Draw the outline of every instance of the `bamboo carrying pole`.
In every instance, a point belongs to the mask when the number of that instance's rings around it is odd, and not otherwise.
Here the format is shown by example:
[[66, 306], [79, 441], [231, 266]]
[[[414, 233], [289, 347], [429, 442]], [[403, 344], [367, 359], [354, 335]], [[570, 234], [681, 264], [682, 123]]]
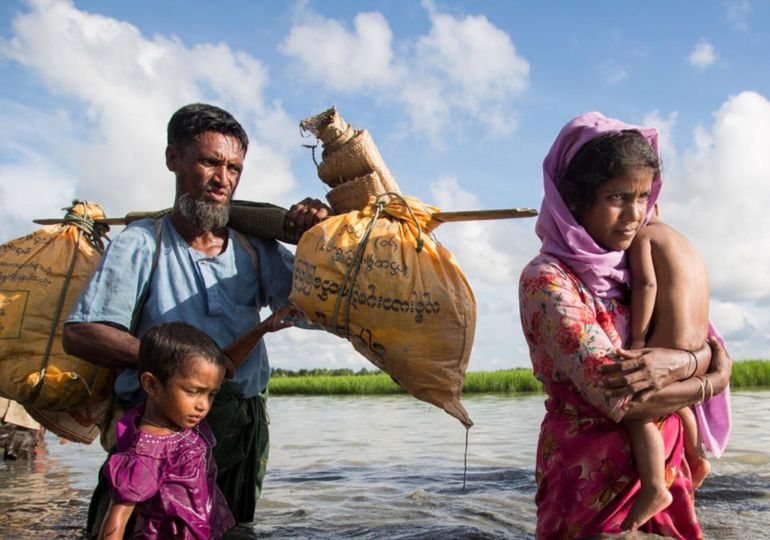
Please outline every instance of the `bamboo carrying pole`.
[[[98, 218], [92, 220], [96, 223], [107, 225], [124, 225], [127, 223], [126, 218]], [[64, 218], [45, 218], [43, 219], [34, 219], [33, 222], [34, 223], [42, 225], [51, 225], [60, 224], [64, 222]]]
[[513, 208], [509, 209], [475, 210], [469, 211], [440, 212], [432, 214], [432, 218], [438, 221], [444, 222], [471, 221], [532, 217], [538, 214], [537, 210], [530, 208]]
[[[509, 209], [473, 210], [448, 212], [440, 212], [432, 214], [432, 218], [442, 222], [473, 221], [533, 217], [538, 214], [537, 209], [527, 208], [513, 208]], [[103, 218], [95, 219], [93, 222], [108, 225], [125, 225], [131, 221], [124, 217], [122, 218]], [[63, 222], [63, 218], [51, 218], [49, 219], [37, 219], [33, 220], [34, 223], [42, 225], [49, 225], [58, 224]]]

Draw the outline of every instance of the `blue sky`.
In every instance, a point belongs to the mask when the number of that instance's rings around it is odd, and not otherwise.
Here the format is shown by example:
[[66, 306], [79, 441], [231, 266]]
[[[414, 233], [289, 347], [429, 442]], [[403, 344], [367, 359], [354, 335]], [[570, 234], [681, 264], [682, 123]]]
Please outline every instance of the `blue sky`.
[[[542, 195], [541, 162], [563, 123], [588, 109], [660, 130], [665, 171], [661, 216], [694, 240], [708, 262], [712, 283], [712, 315], [735, 358], [770, 357], [770, 164], [770, 2], [633, 2], [365, 1], [266, 2], [9, 0], [0, 4], [0, 178], [1, 240], [32, 232], [32, 218], [58, 216], [73, 197], [100, 201], [110, 216], [170, 205], [174, 181], [164, 166], [165, 123], [173, 111], [189, 101], [211, 101], [237, 114], [252, 140], [238, 197], [288, 205], [306, 196], [325, 196], [298, 128], [299, 121], [334, 105], [352, 125], [369, 130], [403, 191], [446, 210], [539, 206]], [[442, 225], [436, 236], [455, 253], [476, 294], [480, 316], [470, 370], [486, 370], [529, 365], [517, 314], [517, 278], [522, 267], [538, 250], [533, 219]], [[325, 334], [292, 330], [268, 338], [273, 364], [284, 368], [369, 366], [346, 342]]]

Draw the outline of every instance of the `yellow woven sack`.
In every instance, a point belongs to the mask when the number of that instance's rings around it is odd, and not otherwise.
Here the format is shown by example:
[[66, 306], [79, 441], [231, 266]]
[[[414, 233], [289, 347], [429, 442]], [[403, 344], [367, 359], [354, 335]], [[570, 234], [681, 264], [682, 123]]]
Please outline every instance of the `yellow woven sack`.
[[302, 308], [311, 321], [349, 340], [357, 351], [390, 376], [415, 397], [440, 407], [469, 427], [473, 425], [460, 399], [475, 330], [476, 308], [473, 294], [453, 255], [428, 235], [439, 223], [430, 216], [438, 210], [411, 197], [394, 196], [386, 205], [382, 198], [371, 197], [365, 209], [331, 217], [316, 225], [301, 237], [294, 260], [295, 267], [290, 301]]
[[[98, 232], [94, 232], [92, 219], [105, 217], [101, 207], [94, 203], [75, 201], [62, 224], [49, 226], [0, 246], [0, 395], [21, 403], [44, 426], [61, 435], [74, 440], [93, 438], [99, 432], [94, 430], [95, 417], [105, 408], [111, 393], [114, 370], [99, 367], [64, 353], [61, 343], [62, 324], [72, 306], [98, 264], [103, 247]], [[45, 421], [41, 420], [35, 412], [44, 413]], [[64, 423], [73, 425], [64, 429]]]

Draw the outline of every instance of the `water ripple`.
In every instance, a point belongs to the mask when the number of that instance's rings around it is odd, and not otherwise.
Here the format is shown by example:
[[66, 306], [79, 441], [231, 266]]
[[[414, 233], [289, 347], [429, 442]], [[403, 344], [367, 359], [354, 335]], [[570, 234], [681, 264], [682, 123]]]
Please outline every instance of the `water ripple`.
[[[359, 539], [534, 539], [534, 447], [543, 406], [541, 396], [508, 398], [487, 396], [463, 400], [476, 423], [470, 435], [466, 489], [462, 490], [465, 431], [455, 420], [435, 408], [405, 396], [376, 398], [335, 397], [271, 398], [271, 455], [262, 499], [258, 503], [255, 523], [232, 530], [227, 540], [264, 538]], [[47, 452], [32, 463], [0, 462], [0, 538], [25, 540], [42, 538], [63, 539], [81, 538], [90, 494], [105, 454], [97, 445], [59, 445], [55, 437], [46, 437]], [[760, 421], [770, 415], [769, 393], [733, 393], [733, 439], [723, 459], [712, 462], [713, 472], [696, 495], [696, 507], [706, 538], [749, 540], [768, 537], [767, 526], [770, 521], [770, 433]]]

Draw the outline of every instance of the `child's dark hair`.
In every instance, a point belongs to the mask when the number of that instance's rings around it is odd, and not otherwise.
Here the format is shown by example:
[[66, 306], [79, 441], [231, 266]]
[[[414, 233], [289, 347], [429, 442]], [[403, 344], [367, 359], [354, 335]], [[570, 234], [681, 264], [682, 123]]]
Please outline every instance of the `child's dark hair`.
[[226, 368], [226, 357], [221, 349], [210, 336], [192, 325], [181, 322], [162, 323], [152, 328], [141, 338], [139, 350], [137, 373], [150, 372], [164, 385], [172, 377], [186, 375], [189, 359], [193, 357], [201, 357], [223, 368]]
[[586, 143], [572, 159], [559, 183], [558, 189], [566, 205], [575, 218], [579, 219], [581, 215], [593, 205], [598, 187], [608, 181], [636, 168], [651, 168], [656, 176], [660, 173], [660, 161], [655, 151], [644, 137], [636, 130], [623, 130], [602, 135]]

